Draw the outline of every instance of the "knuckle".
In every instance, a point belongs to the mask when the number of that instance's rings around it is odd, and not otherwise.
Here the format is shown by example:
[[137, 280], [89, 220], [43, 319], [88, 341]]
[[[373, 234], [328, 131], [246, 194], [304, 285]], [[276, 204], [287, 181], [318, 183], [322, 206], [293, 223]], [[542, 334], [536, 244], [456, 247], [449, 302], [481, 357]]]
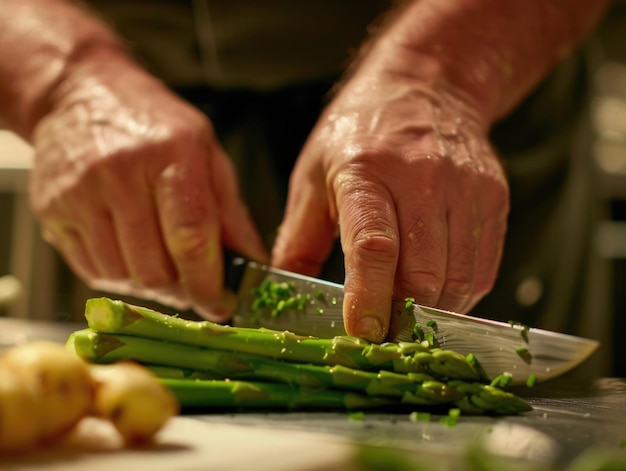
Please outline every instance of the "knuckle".
[[399, 244], [397, 238], [388, 234], [379, 233], [361, 233], [356, 239], [354, 245], [355, 251], [362, 259], [374, 261], [385, 260], [396, 260], [399, 250]]
[[469, 297], [472, 293], [474, 286], [473, 280], [466, 277], [459, 279], [460, 278], [450, 279], [446, 280], [444, 288], [444, 292], [445, 296], [454, 299], [465, 299]]
[[408, 295], [414, 297], [420, 302], [428, 304], [432, 304], [436, 302], [440, 296], [444, 281], [442, 274], [436, 271], [425, 271], [424, 270], [407, 272], [403, 276], [402, 284], [408, 287], [406, 291]]
[[176, 277], [172, 275], [164, 272], [151, 271], [153, 272], [148, 272], [135, 275], [135, 283], [139, 286], [143, 288], [154, 289], [158, 289], [166, 287], [173, 285], [176, 281]]
[[495, 285], [496, 277], [494, 274], [489, 276], [479, 277], [476, 281], [473, 290], [475, 295], [482, 297], [491, 291]]
[[194, 261], [205, 255], [209, 247], [209, 240], [203, 228], [198, 224], [186, 224], [184, 225], [178, 225], [172, 232], [170, 236], [170, 250], [175, 259], [184, 262]]
[[471, 281], [475, 267], [478, 255], [478, 248], [477, 237], [472, 235], [468, 235], [465, 240], [457, 244], [450, 256], [449, 267], [450, 273], [448, 277], [452, 279], [463, 281]]
[[209, 120], [195, 112], [185, 117], [187, 119], [176, 119], [169, 122], [167, 130], [162, 134], [165, 140], [192, 142], [199, 142], [203, 143], [214, 138], [213, 128]]

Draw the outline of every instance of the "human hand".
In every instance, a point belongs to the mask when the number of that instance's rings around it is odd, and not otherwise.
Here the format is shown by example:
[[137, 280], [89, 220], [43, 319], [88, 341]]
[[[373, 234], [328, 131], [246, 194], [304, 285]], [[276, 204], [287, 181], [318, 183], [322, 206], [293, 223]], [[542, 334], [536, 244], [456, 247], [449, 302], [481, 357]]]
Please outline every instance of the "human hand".
[[35, 129], [33, 140], [36, 156], [31, 178], [30, 194], [33, 207], [40, 220], [44, 237], [58, 249], [72, 269], [93, 288], [153, 299], [180, 309], [193, 308], [199, 313], [214, 320], [222, 320], [230, 314], [231, 302], [223, 287], [222, 245], [254, 259], [267, 260], [267, 254], [240, 195], [233, 166], [218, 143], [208, 120], [127, 59], [117, 56], [95, 58], [88, 64], [75, 68], [54, 95], [52, 108]]
[[287, 210], [274, 247], [272, 264], [313, 276], [318, 274], [336, 236], [340, 235], [346, 266], [344, 307], [344, 322], [347, 333], [378, 342], [385, 340], [389, 327], [391, 299], [412, 296], [418, 303], [465, 313], [493, 287], [502, 252], [509, 205], [507, 184], [503, 170], [487, 138], [487, 125], [461, 100], [402, 74], [368, 74], [366, 70], [349, 81], [318, 121], [300, 156], [291, 179]]

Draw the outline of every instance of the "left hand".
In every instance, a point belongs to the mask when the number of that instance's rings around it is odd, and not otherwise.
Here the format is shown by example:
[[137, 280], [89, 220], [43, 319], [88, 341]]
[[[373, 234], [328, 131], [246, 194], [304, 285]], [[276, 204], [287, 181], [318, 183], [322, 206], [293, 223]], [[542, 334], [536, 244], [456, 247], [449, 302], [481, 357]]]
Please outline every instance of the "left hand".
[[453, 97], [461, 94], [445, 92], [402, 75], [361, 73], [348, 82], [323, 114], [302, 151], [291, 179], [287, 209], [273, 252], [273, 265], [314, 276], [319, 273], [336, 237], [340, 235], [346, 265], [344, 312], [346, 333], [378, 342], [383, 341], [388, 333], [392, 297], [412, 296], [418, 303], [465, 313], [493, 287], [501, 257], [509, 207], [508, 186], [503, 169], [488, 140], [488, 127], [468, 105]]

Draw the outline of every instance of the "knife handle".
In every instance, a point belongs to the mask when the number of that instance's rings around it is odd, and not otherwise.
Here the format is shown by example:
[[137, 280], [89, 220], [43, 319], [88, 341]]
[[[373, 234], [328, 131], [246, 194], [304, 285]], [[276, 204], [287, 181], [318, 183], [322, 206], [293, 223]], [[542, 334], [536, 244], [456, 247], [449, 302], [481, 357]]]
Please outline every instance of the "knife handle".
[[224, 284], [225, 288], [229, 289], [236, 293], [238, 290], [242, 280], [248, 261], [246, 258], [233, 252], [228, 249], [224, 249], [223, 257], [224, 267]]

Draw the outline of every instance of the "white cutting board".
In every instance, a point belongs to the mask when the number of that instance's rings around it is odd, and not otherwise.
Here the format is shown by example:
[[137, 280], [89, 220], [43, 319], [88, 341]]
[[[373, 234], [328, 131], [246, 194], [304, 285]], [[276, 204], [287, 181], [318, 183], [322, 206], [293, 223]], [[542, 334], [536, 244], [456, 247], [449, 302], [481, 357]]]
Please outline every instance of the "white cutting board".
[[91, 418], [83, 420], [74, 433], [62, 443], [52, 448], [34, 451], [24, 456], [9, 459], [0, 457], [0, 470], [5, 471], [83, 471], [156, 471], [167, 470], [186, 471], [199, 470], [286, 471], [301, 471], [349, 469], [354, 450], [348, 442], [336, 437], [316, 433], [206, 422], [184, 416], [173, 418], [159, 434], [154, 445], [144, 449], [129, 449], [124, 447], [114, 429], [106, 422]]

